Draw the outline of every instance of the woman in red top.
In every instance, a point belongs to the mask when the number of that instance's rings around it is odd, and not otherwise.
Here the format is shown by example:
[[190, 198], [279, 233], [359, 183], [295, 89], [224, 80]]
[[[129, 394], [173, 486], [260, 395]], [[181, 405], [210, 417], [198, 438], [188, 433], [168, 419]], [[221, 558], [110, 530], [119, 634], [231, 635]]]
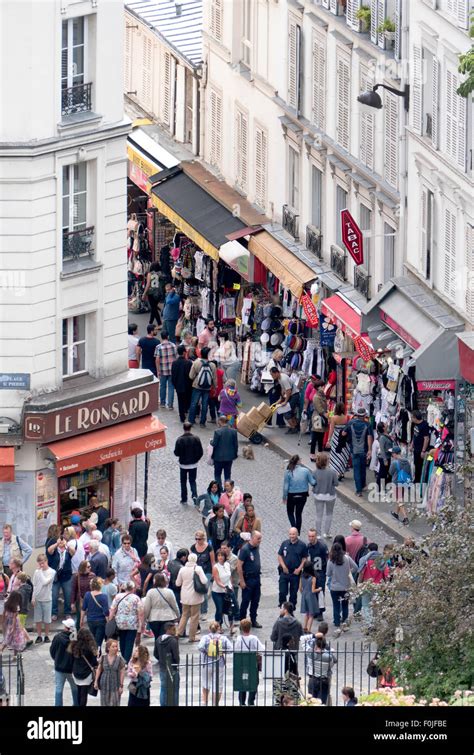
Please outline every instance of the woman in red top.
[[209, 398], [209, 404], [210, 422], [214, 424], [216, 423], [219, 401], [219, 396], [224, 386], [224, 381], [225, 373], [223, 369], [219, 367], [217, 361], [213, 360], [210, 362], [216, 366], [216, 385], [211, 387]]

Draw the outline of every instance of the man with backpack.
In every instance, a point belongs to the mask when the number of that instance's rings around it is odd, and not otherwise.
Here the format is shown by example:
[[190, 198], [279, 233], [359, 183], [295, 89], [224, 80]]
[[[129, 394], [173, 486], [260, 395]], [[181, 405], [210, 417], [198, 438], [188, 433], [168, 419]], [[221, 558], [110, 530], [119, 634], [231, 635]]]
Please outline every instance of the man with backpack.
[[402, 524], [408, 526], [409, 522], [404, 504], [404, 491], [409, 489], [413, 482], [411, 466], [409, 461], [406, 457], [402, 456], [401, 448], [395, 445], [391, 450], [392, 456], [392, 460], [389, 471], [395, 491], [396, 498], [395, 507], [395, 511], [391, 511], [391, 515], [399, 522], [402, 515]]
[[347, 436], [351, 452], [356, 492], [357, 496], [362, 497], [362, 492], [366, 486], [366, 466], [371, 457], [371, 452], [373, 440], [373, 432], [367, 420], [367, 413], [364, 407], [360, 407], [357, 411], [355, 416], [351, 419], [342, 435]]
[[3, 527], [3, 537], [0, 541], [0, 559], [3, 564], [3, 569], [7, 576], [11, 577], [10, 563], [11, 559], [15, 558], [20, 560], [23, 565], [31, 555], [33, 549], [30, 545], [13, 532], [12, 526], [6, 523]]
[[195, 424], [197, 409], [199, 402], [201, 402], [200, 427], [205, 427], [210, 391], [212, 387], [216, 385], [216, 366], [208, 360], [209, 352], [209, 347], [203, 347], [201, 351], [201, 358], [194, 361], [189, 374], [193, 389], [191, 399], [191, 403], [188, 416], [188, 420], [191, 425]]
[[[368, 549], [367, 553], [361, 557], [359, 564], [358, 584], [370, 583], [377, 584], [388, 579], [389, 573], [389, 569], [383, 556], [378, 550], [378, 545], [375, 543], [369, 543], [367, 547]], [[371, 590], [366, 588], [361, 596], [362, 612], [364, 620], [367, 626], [370, 625], [372, 616], [370, 608], [370, 604], [373, 593]]]

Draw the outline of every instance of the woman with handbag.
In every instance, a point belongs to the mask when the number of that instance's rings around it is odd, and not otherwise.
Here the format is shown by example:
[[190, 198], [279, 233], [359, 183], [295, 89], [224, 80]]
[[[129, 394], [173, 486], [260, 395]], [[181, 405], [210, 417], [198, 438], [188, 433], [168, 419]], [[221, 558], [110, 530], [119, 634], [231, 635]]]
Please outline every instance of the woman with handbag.
[[308, 497], [308, 485], [315, 485], [315, 480], [310, 470], [302, 464], [299, 455], [293, 455], [289, 460], [286, 472], [284, 477], [282, 501], [286, 505], [288, 517], [291, 527], [296, 527], [299, 533], [301, 531], [302, 521], [302, 513]]
[[135, 593], [135, 583], [131, 580], [121, 586], [120, 591], [114, 599], [110, 610], [109, 621], [115, 620], [116, 628], [118, 634], [121, 653], [127, 664], [131, 657], [137, 633], [142, 631], [143, 625], [143, 607], [140, 599]]
[[205, 596], [204, 592], [196, 591], [196, 586], [201, 590], [205, 591], [207, 598], [208, 581], [202, 567], [197, 564], [198, 556], [194, 553], [190, 553], [186, 563], [179, 572], [176, 578], [176, 586], [181, 588], [181, 595], [182, 613], [177, 632], [177, 637], [183, 637], [189, 620], [190, 624], [189, 629], [189, 643], [193, 643], [197, 641], [196, 636], [199, 620], [200, 607], [204, 600]]
[[327, 581], [333, 604], [333, 617], [335, 628], [334, 636], [339, 637], [341, 633], [341, 623], [347, 627], [347, 622], [349, 611], [349, 597], [348, 592], [355, 584], [353, 575], [358, 574], [358, 565], [343, 550], [342, 546], [338, 543], [334, 543], [329, 554], [329, 559], [327, 567]]
[[162, 321], [158, 305], [163, 299], [163, 287], [161, 284], [160, 274], [161, 268], [159, 262], [153, 262], [146, 276], [146, 284], [141, 298], [146, 302], [147, 298], [150, 308], [150, 315], [149, 324], [153, 324], [155, 318], [159, 328], [161, 325]]
[[154, 581], [154, 585], [147, 593], [144, 604], [144, 621], [148, 623], [155, 639], [161, 636], [164, 632], [167, 623], [180, 619], [180, 612], [173, 591], [167, 587], [167, 580], [164, 574], [155, 574]]
[[347, 441], [347, 437], [342, 434], [348, 421], [348, 417], [346, 412], [344, 403], [340, 402], [335, 404], [334, 413], [330, 418], [329, 423], [328, 445], [330, 446], [329, 468], [336, 470], [340, 482], [342, 480], [347, 469], [350, 456], [350, 450]]
[[90, 590], [85, 594], [81, 612], [80, 627], [83, 628], [86, 618], [89, 629], [95, 639], [100, 655], [102, 643], [105, 637], [105, 631], [109, 613], [109, 609], [107, 596], [102, 591], [102, 580], [96, 577], [90, 581]]
[[129, 684], [129, 694], [128, 707], [150, 707], [150, 691], [152, 676], [152, 666], [148, 649], [143, 645], [135, 647], [131, 660], [128, 662], [127, 675], [131, 680]]
[[222, 632], [222, 623], [226, 600], [230, 602], [231, 606], [229, 610], [230, 632], [231, 637], [234, 632], [234, 621], [237, 617], [237, 607], [235, 602], [235, 598], [231, 583], [231, 567], [227, 560], [227, 556], [220, 548], [216, 553], [217, 562], [215, 564], [212, 572], [213, 580], [211, 593], [216, 608], [215, 615], [215, 620], [219, 625]]
[[98, 664], [97, 657], [97, 646], [91, 632], [87, 629], [81, 628], [77, 635], [77, 639], [72, 641], [68, 647], [68, 651], [73, 655], [72, 676], [78, 691], [78, 706], [83, 707], [87, 706], [87, 700], [89, 693], [93, 696], [97, 696], [97, 690], [94, 685], [95, 677], [95, 670]]
[[120, 699], [123, 691], [126, 663], [119, 654], [119, 645], [117, 640], [113, 639], [109, 639], [106, 643], [106, 652], [101, 656], [97, 670], [94, 684], [94, 688], [100, 691], [100, 696], [101, 706], [113, 707], [120, 706]]
[[318, 451], [321, 452], [324, 450], [324, 438], [328, 425], [328, 406], [326, 397], [323, 389], [324, 381], [320, 380], [313, 383], [317, 389], [312, 401], [313, 408], [311, 441], [310, 452], [310, 457], [314, 462], [315, 458], [316, 445], [318, 447]]
[[[211, 580], [212, 571], [215, 561], [214, 551], [212, 545], [208, 542], [204, 531], [198, 530], [195, 534], [195, 543], [190, 548], [190, 553], [196, 555], [197, 559], [197, 565], [202, 568], [207, 580]], [[208, 604], [207, 594], [205, 594], [201, 607], [201, 614], [203, 615], [207, 614]]]

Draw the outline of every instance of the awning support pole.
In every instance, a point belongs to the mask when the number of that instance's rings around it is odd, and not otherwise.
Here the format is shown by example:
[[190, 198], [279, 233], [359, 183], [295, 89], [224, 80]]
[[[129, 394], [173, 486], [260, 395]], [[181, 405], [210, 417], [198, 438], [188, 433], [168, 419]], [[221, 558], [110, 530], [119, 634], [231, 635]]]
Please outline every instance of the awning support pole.
[[148, 484], [149, 462], [149, 457], [150, 451], [145, 452], [144, 476], [144, 511], [145, 517], [147, 514], [147, 508], [148, 488]]

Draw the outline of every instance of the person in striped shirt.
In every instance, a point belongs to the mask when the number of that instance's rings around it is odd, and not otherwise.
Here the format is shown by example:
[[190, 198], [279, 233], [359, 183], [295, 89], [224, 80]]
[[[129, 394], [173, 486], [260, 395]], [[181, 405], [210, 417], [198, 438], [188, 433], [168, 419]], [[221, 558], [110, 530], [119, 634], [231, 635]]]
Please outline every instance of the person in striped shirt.
[[[174, 387], [172, 381], [172, 364], [177, 356], [177, 348], [175, 344], [170, 342], [168, 332], [161, 330], [161, 343], [155, 348], [155, 356], [156, 368], [160, 383], [160, 403], [161, 407], [166, 406], [169, 410], [173, 409], [174, 393]], [[166, 402], [166, 396], [168, 399]]]

